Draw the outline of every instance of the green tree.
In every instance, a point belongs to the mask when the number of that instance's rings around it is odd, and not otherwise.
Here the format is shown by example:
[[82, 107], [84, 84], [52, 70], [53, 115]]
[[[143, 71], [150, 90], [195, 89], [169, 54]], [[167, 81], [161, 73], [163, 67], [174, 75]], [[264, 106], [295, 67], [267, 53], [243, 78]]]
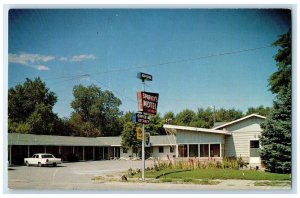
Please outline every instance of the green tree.
[[174, 122], [175, 118], [175, 116], [173, 112], [169, 111], [170, 112], [166, 112], [163, 117], [163, 119], [164, 123], [168, 124], [172, 124]]
[[[122, 130], [121, 137], [121, 146], [126, 149], [132, 148], [132, 151], [135, 150], [137, 155], [138, 152], [138, 148], [141, 148], [141, 142], [137, 140], [137, 138], [136, 127], [139, 126], [139, 125], [132, 122], [126, 122], [124, 125], [123, 132]], [[137, 149], [134, 149], [135, 148]]]
[[291, 120], [292, 106], [292, 88], [291, 81], [292, 83], [291, 68], [292, 68], [291, 61], [291, 31], [289, 30], [286, 34], [280, 35], [280, 38], [272, 44], [280, 48], [274, 58], [277, 63], [277, 71], [270, 76], [269, 81], [270, 90], [277, 96], [273, 102], [273, 107], [265, 122], [261, 124], [263, 131], [260, 138], [262, 147], [261, 150], [261, 157], [265, 164], [267, 171], [279, 173], [290, 173], [292, 165], [291, 162], [291, 128], [292, 124]]
[[49, 88], [47, 88], [45, 83], [38, 77], [33, 80], [27, 78], [23, 85], [19, 84], [14, 87], [10, 88], [8, 92], [8, 116], [9, 120], [8, 125], [9, 132], [23, 133], [46, 134], [56, 134], [54, 126], [57, 119], [57, 115], [52, 111], [53, 107], [57, 100], [57, 98], [54, 92], [49, 91]]
[[55, 129], [55, 122], [56, 122], [58, 118], [57, 115], [52, 112], [52, 107], [49, 105], [41, 104], [37, 104], [35, 108], [35, 111], [33, 112], [32, 113], [27, 120], [27, 122], [31, 127], [31, 133], [36, 134], [44, 134], [51, 135], [56, 134]]
[[242, 111], [234, 109], [234, 108], [227, 110], [223, 108], [220, 109], [215, 112], [216, 116], [216, 121], [219, 122], [229, 122], [240, 118], [244, 116], [243, 115]]
[[150, 119], [150, 123], [146, 125], [145, 126], [145, 131], [150, 133], [152, 135], [164, 135], [166, 134], [163, 127], [163, 120], [161, 119], [159, 114], [152, 116], [150, 116], [149, 121]]
[[112, 92], [108, 91], [102, 91], [98, 86], [92, 85], [85, 87], [82, 85], [76, 85], [73, 89], [74, 100], [71, 103], [71, 105], [74, 110], [71, 115], [70, 122], [73, 128], [78, 131], [80, 136], [110, 136], [119, 135], [122, 130], [122, 125], [119, 121], [119, 117], [121, 114], [119, 107], [121, 104], [121, 100], [114, 96]]
[[175, 120], [175, 124], [185, 126], [190, 126], [191, 123], [195, 121], [196, 121], [197, 118], [195, 112], [189, 109], [186, 109], [182, 111], [176, 115]]
[[264, 116], [266, 116], [270, 113], [271, 109], [270, 107], [264, 107], [263, 105], [259, 105], [261, 106], [254, 108], [256, 107], [252, 107], [248, 108], [247, 113], [246, 111], [246, 115], [254, 114], [258, 114]]
[[213, 126], [214, 118], [213, 120], [214, 115], [212, 109], [210, 108], [206, 108], [205, 110], [202, 108], [198, 108], [197, 114], [198, 122], [200, 126], [199, 127], [206, 128], [210, 128]]

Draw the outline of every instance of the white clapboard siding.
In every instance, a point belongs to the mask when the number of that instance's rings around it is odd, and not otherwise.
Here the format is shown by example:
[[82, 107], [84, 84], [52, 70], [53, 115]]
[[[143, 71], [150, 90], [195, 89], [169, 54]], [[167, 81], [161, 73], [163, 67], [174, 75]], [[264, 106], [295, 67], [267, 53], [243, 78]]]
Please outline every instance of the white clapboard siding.
[[260, 123], [264, 121], [264, 119], [255, 117], [253, 117], [242, 121], [226, 127], [226, 131], [227, 130], [232, 132], [232, 136], [226, 136], [225, 147], [225, 154], [226, 156], [245, 157], [249, 157], [250, 153], [249, 155], [250, 140], [258, 140], [262, 130], [260, 126]]

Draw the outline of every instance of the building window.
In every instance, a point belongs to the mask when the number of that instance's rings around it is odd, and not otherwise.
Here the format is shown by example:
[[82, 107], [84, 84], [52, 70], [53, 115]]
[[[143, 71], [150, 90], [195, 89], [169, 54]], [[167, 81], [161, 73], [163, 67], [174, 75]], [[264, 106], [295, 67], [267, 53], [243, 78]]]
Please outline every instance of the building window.
[[123, 148], [123, 153], [127, 153], [129, 151], [125, 148]]
[[161, 146], [159, 148], [159, 153], [164, 153], [164, 148], [165, 147]]
[[198, 145], [189, 145], [189, 157], [198, 157]]
[[258, 157], [260, 156], [259, 151], [259, 140], [250, 140], [250, 157]]
[[201, 144], [200, 147], [200, 157], [209, 157], [209, 145], [207, 144]]
[[170, 146], [170, 153], [174, 153], [174, 146]]
[[210, 144], [210, 157], [220, 157], [220, 144]]
[[178, 148], [178, 156], [181, 157], [187, 157], [187, 145], [179, 145]]

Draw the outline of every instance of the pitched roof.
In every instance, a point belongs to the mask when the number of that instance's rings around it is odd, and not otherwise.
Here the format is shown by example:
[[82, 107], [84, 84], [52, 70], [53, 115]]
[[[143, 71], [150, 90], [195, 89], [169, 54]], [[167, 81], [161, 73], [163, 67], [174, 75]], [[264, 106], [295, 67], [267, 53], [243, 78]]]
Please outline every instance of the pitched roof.
[[228, 123], [215, 127], [212, 129], [217, 130], [233, 124], [237, 123], [242, 121], [253, 117], [257, 117], [263, 119], [267, 119], [265, 118], [267, 117], [256, 114], [253, 114], [246, 116]]
[[185, 126], [171, 125], [165, 125], [167, 124], [163, 125], [164, 128], [170, 132], [176, 134], [176, 130], [181, 130], [192, 131], [208, 133], [220, 134], [231, 135], [231, 133], [227, 131], [211, 129], [202, 128], [192, 127]]
[[[8, 145], [34, 145], [57, 146], [121, 146], [121, 136], [107, 137], [82, 137], [64, 136], [44, 135], [28, 134], [12, 133], [8, 133]], [[153, 146], [166, 145], [171, 145], [176, 144], [174, 139], [171, 138], [166, 135], [162, 136], [151, 136], [150, 141]]]

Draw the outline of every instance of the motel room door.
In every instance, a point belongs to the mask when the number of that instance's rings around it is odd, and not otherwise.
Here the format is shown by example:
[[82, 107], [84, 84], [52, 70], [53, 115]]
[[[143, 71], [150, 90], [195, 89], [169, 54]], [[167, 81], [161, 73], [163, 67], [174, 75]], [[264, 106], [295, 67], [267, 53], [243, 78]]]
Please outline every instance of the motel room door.
[[261, 163], [259, 151], [259, 140], [250, 140], [250, 147], [249, 164], [259, 164]]

